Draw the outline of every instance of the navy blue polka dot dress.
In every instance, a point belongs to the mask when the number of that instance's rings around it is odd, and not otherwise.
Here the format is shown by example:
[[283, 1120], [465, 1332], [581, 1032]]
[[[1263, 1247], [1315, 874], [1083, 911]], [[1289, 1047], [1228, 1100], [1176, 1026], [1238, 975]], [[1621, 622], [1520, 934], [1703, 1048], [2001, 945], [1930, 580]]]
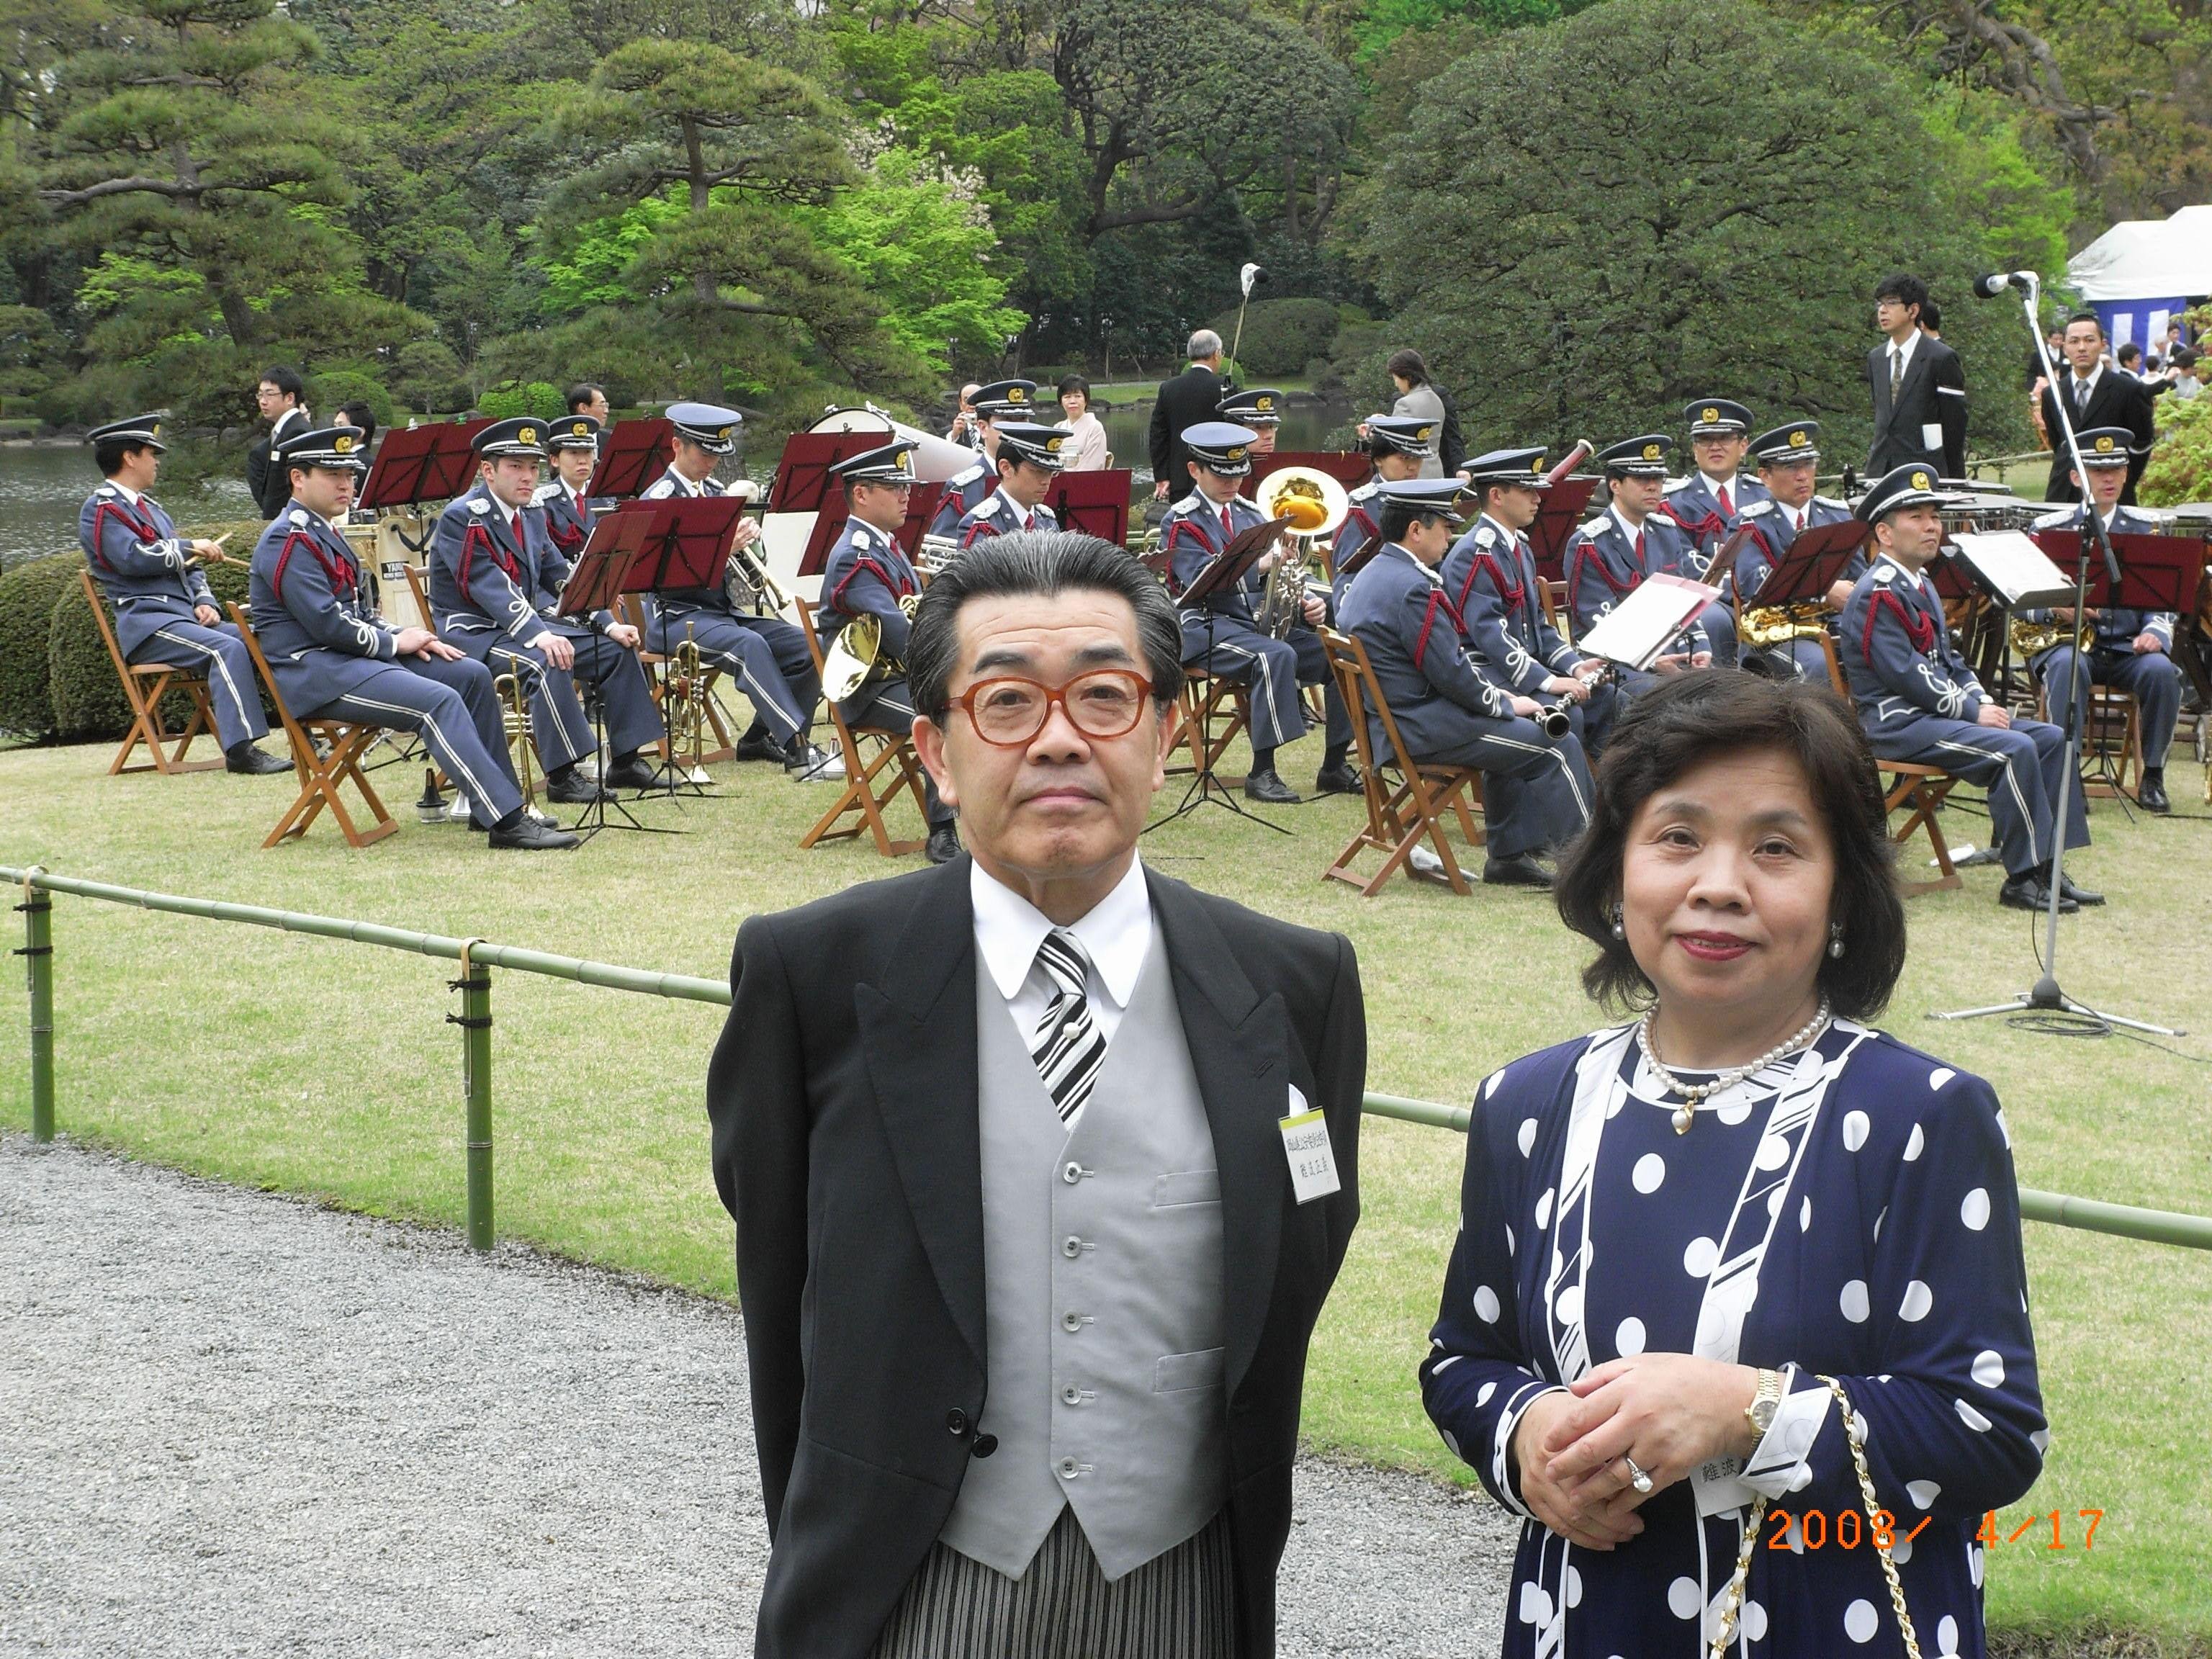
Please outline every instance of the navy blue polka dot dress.
[[[1770, 1502], [1730, 1653], [1769, 1659], [1900, 1653], [1899, 1630], [1867, 1529], [1859, 1485], [1826, 1374], [1841, 1383], [1859, 1418], [1879, 1503], [1896, 1518], [1894, 1557], [1923, 1656], [1983, 1655], [1981, 1517], [2029, 1489], [2047, 1443], [2027, 1303], [2016, 1189], [2003, 1115], [1989, 1085], [1866, 1027], [1838, 1020], [1813, 1043], [1704, 1103], [1684, 1135], [1671, 1122], [1680, 1099], [1640, 1057], [1631, 1025], [1525, 1057], [1486, 1079], [1474, 1105], [1457, 1237], [1421, 1381], [1429, 1415], [1498, 1502], [1524, 1517], [1502, 1649], [1508, 1659], [1702, 1659], [1717, 1632], [1751, 1501]], [[1644, 1533], [1610, 1553], [1573, 1547], [1528, 1516], [1507, 1450], [1532, 1401], [1618, 1356], [1668, 1351], [1781, 1371], [1786, 1394], [1772, 1427], [1741, 1469], [1728, 1461], [1656, 1492], [1642, 1507]]]

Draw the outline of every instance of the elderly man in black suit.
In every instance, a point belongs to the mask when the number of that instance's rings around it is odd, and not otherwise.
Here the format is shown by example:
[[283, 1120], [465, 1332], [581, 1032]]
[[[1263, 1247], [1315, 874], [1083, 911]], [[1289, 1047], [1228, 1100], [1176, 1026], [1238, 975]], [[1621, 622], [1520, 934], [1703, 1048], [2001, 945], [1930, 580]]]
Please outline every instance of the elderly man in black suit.
[[1222, 375], [1224, 360], [1223, 343], [1215, 331], [1202, 328], [1191, 334], [1187, 345], [1188, 367], [1158, 387], [1149, 430], [1150, 459], [1155, 480], [1153, 499], [1163, 501], [1181, 492], [1188, 475], [1187, 465], [1193, 458], [1180, 439], [1185, 428], [1216, 419], [1218, 409], [1227, 389]]
[[2057, 398], [2066, 398], [2066, 413], [2076, 432], [2100, 428], [2125, 428], [2130, 434], [2126, 481], [2118, 504], [2134, 506], [2137, 483], [2148, 458], [2154, 434], [2154, 391], [2136, 377], [2101, 362], [2106, 344], [2101, 321], [2094, 312], [2084, 311], [2069, 318], [2061, 343], [2064, 358], [2055, 382], [2046, 385], [2041, 394], [2041, 413], [2054, 453], [2045, 496], [2047, 501], [2078, 502], [2081, 496], [2058, 416]]
[[1879, 476], [1908, 464], [1931, 468], [1945, 477], [1964, 476], [1966, 395], [1963, 369], [1955, 351], [1922, 327], [1929, 297], [1926, 283], [1911, 274], [1896, 273], [1885, 279], [1875, 289], [1876, 322], [1886, 338], [1868, 355], [1867, 374], [1873, 400], [1874, 440], [1868, 463], [1869, 474]]
[[1158, 581], [1122, 549], [1072, 532], [1021, 532], [980, 541], [929, 585], [907, 645], [917, 750], [962, 824], [968, 856], [743, 924], [732, 966], [732, 1007], [708, 1079], [714, 1177], [735, 1221], [756, 1437], [772, 1543], [753, 1650], [763, 1659], [1029, 1659], [1062, 1655], [1260, 1659], [1274, 1652], [1275, 1573], [1289, 1529], [1302, 1379], [1310, 1334], [1352, 1232], [1366, 1031], [1355, 959], [1346, 939], [1280, 923], [1145, 869], [1134, 853], [1162, 769], [1182, 668], [1176, 611]]

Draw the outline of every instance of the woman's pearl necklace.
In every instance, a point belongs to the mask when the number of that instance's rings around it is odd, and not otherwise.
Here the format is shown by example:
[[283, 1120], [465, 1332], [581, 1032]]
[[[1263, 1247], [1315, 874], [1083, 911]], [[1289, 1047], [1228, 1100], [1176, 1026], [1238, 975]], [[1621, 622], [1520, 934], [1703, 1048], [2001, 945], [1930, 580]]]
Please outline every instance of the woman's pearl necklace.
[[1693, 1084], [1685, 1082], [1658, 1058], [1651, 1034], [1658, 1009], [1655, 1006], [1637, 1025], [1637, 1043], [1644, 1060], [1664, 1081], [1670, 1091], [1683, 1096], [1686, 1103], [1672, 1110], [1672, 1123], [1678, 1135], [1688, 1133], [1697, 1108], [1711, 1097], [1728, 1090], [1817, 1038], [1831, 1018], [1830, 1003], [1824, 995], [1811, 1019], [1783, 1042], [1746, 1065], [1718, 1073], [1710, 1082]]

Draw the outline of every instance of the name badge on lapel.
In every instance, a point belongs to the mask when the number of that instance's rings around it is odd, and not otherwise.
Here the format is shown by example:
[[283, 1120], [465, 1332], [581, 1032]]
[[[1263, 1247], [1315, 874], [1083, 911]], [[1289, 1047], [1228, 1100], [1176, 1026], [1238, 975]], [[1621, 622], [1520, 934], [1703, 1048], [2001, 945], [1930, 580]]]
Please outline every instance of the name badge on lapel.
[[1319, 1109], [1309, 1109], [1303, 1094], [1293, 1084], [1288, 1090], [1289, 1115], [1279, 1121], [1297, 1202], [1301, 1205], [1340, 1192], [1340, 1182], [1324, 1115]]

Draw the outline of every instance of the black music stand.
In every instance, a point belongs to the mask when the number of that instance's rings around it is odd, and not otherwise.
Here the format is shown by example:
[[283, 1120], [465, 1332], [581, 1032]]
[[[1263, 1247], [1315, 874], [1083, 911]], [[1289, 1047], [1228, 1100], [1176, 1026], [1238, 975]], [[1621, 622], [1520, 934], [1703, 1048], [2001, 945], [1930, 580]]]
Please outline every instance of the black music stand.
[[639, 495], [665, 471], [673, 460], [673, 422], [664, 417], [619, 422], [606, 433], [595, 470], [586, 493], [587, 500], [628, 499]]
[[[1206, 623], [1206, 658], [1210, 664], [1218, 614], [1205, 601], [1238, 585], [1269, 546], [1276, 542], [1291, 522], [1286, 517], [1251, 526], [1238, 534], [1203, 568], [1178, 599], [1179, 609], [1203, 607]], [[1192, 813], [1210, 799], [1240, 817], [1284, 835], [1291, 832], [1241, 805], [1231, 790], [1214, 775], [1209, 732], [1195, 728], [1193, 732], [1194, 777], [1183, 799], [1171, 812], [1146, 826], [1145, 834]]]
[[[611, 608], [629, 566], [642, 546], [646, 526], [637, 520], [611, 515], [595, 524], [590, 539], [580, 552], [556, 602], [556, 615], [581, 622], [597, 611]], [[680, 833], [670, 828], [643, 824], [602, 786], [570, 829], [583, 842], [606, 828], [624, 828], [647, 833]], [[593, 726], [595, 754], [606, 753], [604, 700], [596, 684], [582, 687]], [[611, 801], [622, 823], [611, 823], [606, 813]]]
[[1802, 531], [1773, 562], [1756, 593], [1739, 594], [1741, 605], [1826, 603], [1830, 588], [1845, 576], [1850, 564], [1871, 534], [1871, 526], [1854, 518], [1830, 525], [1813, 526]]

